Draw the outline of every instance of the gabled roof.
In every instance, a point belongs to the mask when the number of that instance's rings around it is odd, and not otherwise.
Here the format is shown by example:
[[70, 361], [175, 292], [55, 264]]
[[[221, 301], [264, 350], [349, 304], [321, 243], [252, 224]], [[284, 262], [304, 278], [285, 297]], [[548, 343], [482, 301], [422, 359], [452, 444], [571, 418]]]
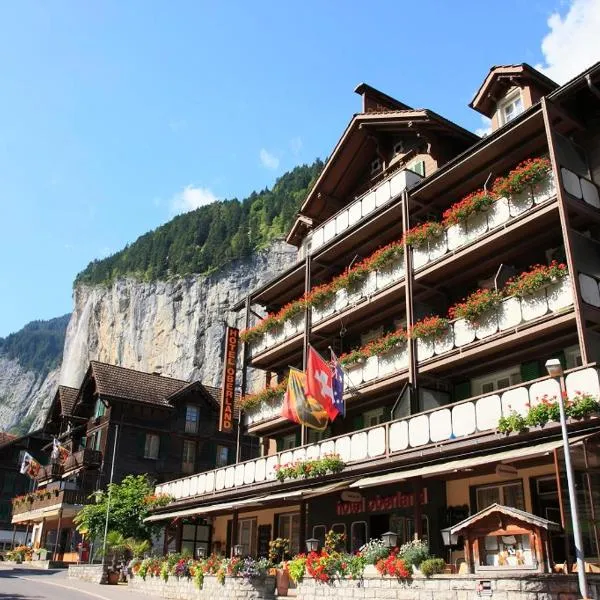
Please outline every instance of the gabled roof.
[[[94, 377], [98, 394], [102, 396], [117, 398], [167, 407], [172, 407], [169, 398], [191, 384], [189, 382], [160, 375], [144, 372], [92, 360], [85, 378]], [[79, 400], [84, 386], [83, 384], [78, 396]]]
[[457, 534], [479, 521], [492, 514], [497, 513], [512, 517], [532, 525], [548, 530], [560, 530], [560, 525], [554, 522], [519, 509], [495, 503], [467, 518], [457, 524], [447, 528], [452, 535]]
[[65, 416], [69, 416], [72, 414], [72, 410], [77, 398], [79, 390], [76, 388], [60, 385], [59, 384], [57, 392], [59, 398], [61, 415]]
[[526, 63], [515, 65], [509, 65], [493, 66], [469, 105], [473, 109], [489, 117], [493, 114], [497, 101], [505, 95], [508, 89], [517, 85], [533, 85], [544, 95], [560, 87], [556, 83]]

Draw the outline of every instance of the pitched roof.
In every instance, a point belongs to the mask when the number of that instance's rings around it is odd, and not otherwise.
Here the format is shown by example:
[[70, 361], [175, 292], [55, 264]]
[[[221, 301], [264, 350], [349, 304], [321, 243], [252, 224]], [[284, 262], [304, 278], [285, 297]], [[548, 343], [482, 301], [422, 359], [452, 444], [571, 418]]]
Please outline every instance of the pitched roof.
[[79, 390], [76, 388], [60, 385], [58, 387], [58, 392], [61, 410], [61, 414], [65, 416], [71, 416], [73, 407], [76, 401]]
[[160, 375], [143, 372], [96, 361], [90, 361], [90, 369], [96, 383], [98, 393], [102, 396], [120, 398], [140, 402], [171, 407], [168, 398], [188, 386], [189, 382]]

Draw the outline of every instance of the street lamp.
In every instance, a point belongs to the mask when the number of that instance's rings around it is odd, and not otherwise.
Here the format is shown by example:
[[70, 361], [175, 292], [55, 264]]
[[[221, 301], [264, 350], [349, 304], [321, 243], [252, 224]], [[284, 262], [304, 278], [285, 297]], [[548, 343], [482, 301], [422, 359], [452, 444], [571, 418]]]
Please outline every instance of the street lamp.
[[197, 559], [204, 559], [206, 556], [206, 551], [204, 547], [202, 546], [200, 546], [196, 548], [196, 551]]
[[319, 544], [319, 540], [315, 538], [308, 538], [310, 539], [306, 539], [306, 548], [308, 553], [315, 552], [319, 551], [318, 550]]
[[382, 534], [382, 541], [383, 545], [387, 548], [392, 548], [396, 547], [397, 543], [397, 533], [390, 531]]
[[573, 467], [572, 467], [566, 422], [566, 418], [564, 400], [567, 396], [564, 373], [561, 363], [558, 359], [549, 359], [545, 364], [549, 376], [558, 381], [560, 389], [560, 392], [558, 400], [560, 413], [560, 421], [562, 434], [565, 466], [567, 480], [573, 532], [575, 545], [578, 581], [580, 590], [583, 599], [588, 598], [582, 538], [579, 522]]
[[244, 548], [243, 544], [236, 544], [235, 546], [234, 544], [233, 552], [235, 557], [239, 557], [242, 556]]
[[451, 529], [450, 527], [441, 530], [441, 534], [443, 539], [443, 544], [446, 546], [452, 546], [458, 543], [458, 534], [451, 534]]

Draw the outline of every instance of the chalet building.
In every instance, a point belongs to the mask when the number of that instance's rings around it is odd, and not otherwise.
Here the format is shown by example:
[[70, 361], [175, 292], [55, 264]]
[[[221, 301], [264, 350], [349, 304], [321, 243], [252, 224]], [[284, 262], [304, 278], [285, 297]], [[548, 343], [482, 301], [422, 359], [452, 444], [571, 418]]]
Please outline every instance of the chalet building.
[[31, 480], [20, 472], [23, 453], [39, 454], [42, 447], [48, 443], [48, 437], [42, 432], [37, 431], [24, 436], [18, 436], [7, 433], [0, 432], [0, 551], [11, 548], [14, 544], [18, 545], [26, 543], [28, 539], [25, 525], [14, 527], [11, 522], [12, 512], [12, 497], [24, 494], [34, 487]]
[[[560, 381], [547, 376], [545, 362], [557, 358], [564, 369], [567, 400], [580, 408], [600, 397], [598, 367], [600, 348], [600, 62], [561, 87], [526, 64], [493, 67], [469, 106], [491, 119], [492, 131], [482, 139], [430, 110], [412, 108], [363, 83], [355, 90], [362, 98], [362, 111], [352, 117], [302, 206], [287, 239], [298, 248], [298, 262], [274, 280], [253, 291], [237, 308], [241, 312], [244, 368], [263, 370], [265, 389], [243, 390], [242, 407], [248, 433], [263, 439], [263, 457], [161, 484], [156, 491], [172, 495], [175, 500], [150, 518], [157, 521], [185, 523], [178, 548], [193, 549], [194, 518], [211, 529], [211, 550], [229, 553], [239, 544], [245, 553], [266, 554], [269, 538], [290, 537], [293, 550], [303, 549], [306, 537], [322, 540], [328, 529], [346, 533], [349, 551], [392, 529], [403, 543], [416, 535], [428, 539], [433, 552], [454, 562], [464, 559], [463, 545], [443, 547], [441, 531], [496, 503], [563, 525], [551, 538], [554, 561], [573, 560], [559, 423], [530, 411], [539, 404], [552, 406], [561, 393]], [[309, 343], [329, 361], [331, 348], [344, 366], [346, 411], [319, 433], [281, 418], [284, 384], [289, 367], [305, 368]], [[572, 410], [569, 427], [586, 559], [598, 563], [600, 534], [599, 415]], [[338, 454], [343, 466], [325, 477], [278, 480], [276, 471], [284, 464]]]
[[[218, 401], [219, 389], [201, 384], [92, 361], [79, 388], [59, 386], [44, 426], [46, 438], [43, 457], [39, 453], [34, 457], [44, 464], [39, 471], [35, 492], [13, 500], [13, 524], [33, 525], [33, 541], [53, 553], [55, 560], [71, 561], [76, 559], [75, 551], [80, 538], [73, 525], [73, 518], [92, 492], [107, 487], [114, 469], [112, 481], [118, 483], [127, 475], [147, 474], [159, 482], [232, 464], [236, 459], [236, 435], [217, 432], [219, 408]], [[241, 458], [245, 460], [255, 456], [252, 440], [244, 436], [241, 441]], [[69, 453], [63, 460], [51, 460], [54, 437]]]

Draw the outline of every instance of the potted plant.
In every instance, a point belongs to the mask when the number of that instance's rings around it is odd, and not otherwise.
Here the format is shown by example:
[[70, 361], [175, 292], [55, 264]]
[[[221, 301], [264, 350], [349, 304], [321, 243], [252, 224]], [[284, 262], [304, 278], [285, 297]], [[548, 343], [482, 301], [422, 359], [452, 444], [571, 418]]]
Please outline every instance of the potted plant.
[[118, 559], [123, 557], [127, 542], [121, 533], [116, 531], [110, 531], [106, 538], [106, 550], [107, 554], [110, 558], [110, 565], [107, 571], [107, 583], [111, 585], [117, 585], [120, 578], [120, 571], [117, 565]]
[[269, 559], [271, 563], [275, 565], [276, 571], [276, 580], [277, 594], [280, 596], [287, 596], [289, 587], [290, 576], [286, 560], [288, 558], [290, 547], [289, 539], [285, 538], [277, 538], [269, 542]]

